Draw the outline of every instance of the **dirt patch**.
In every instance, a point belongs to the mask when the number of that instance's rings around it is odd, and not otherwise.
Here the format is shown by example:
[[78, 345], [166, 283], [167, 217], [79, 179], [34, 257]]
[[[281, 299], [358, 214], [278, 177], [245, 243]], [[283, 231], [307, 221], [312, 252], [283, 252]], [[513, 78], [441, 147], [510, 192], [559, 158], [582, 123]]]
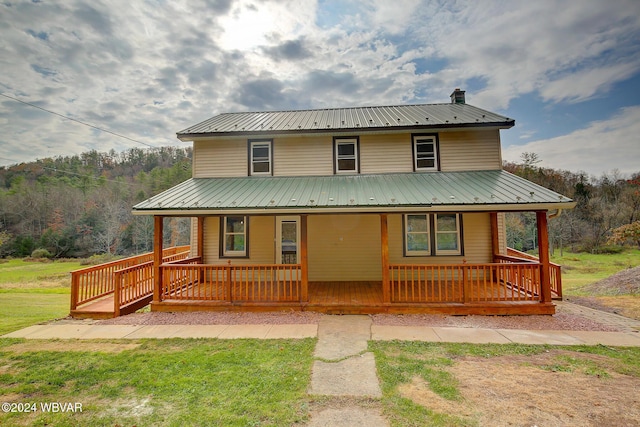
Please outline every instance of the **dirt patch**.
[[623, 270], [597, 282], [585, 286], [583, 290], [589, 293], [597, 295], [640, 295], [640, 266], [636, 267]]
[[[609, 358], [559, 350], [555, 350], [535, 356], [507, 356], [491, 358], [466, 357], [456, 360], [456, 364], [446, 369], [456, 378], [462, 398], [460, 402], [446, 400], [432, 392], [422, 378], [414, 378], [411, 383], [402, 385], [399, 390], [403, 396], [434, 411], [469, 418], [481, 425], [522, 426], [562, 426], [569, 425], [592, 426], [625, 426], [636, 425], [640, 416], [640, 379], [616, 373], [607, 366]], [[594, 367], [605, 375], [591, 372], [584, 367]]]
[[57, 352], [70, 352], [68, 351], [87, 352], [118, 353], [127, 350], [132, 350], [140, 346], [138, 343], [110, 343], [90, 341], [76, 341], [71, 344], [67, 341], [29, 341], [15, 344], [5, 347], [3, 351], [10, 351], [14, 353], [20, 353], [46, 351]]

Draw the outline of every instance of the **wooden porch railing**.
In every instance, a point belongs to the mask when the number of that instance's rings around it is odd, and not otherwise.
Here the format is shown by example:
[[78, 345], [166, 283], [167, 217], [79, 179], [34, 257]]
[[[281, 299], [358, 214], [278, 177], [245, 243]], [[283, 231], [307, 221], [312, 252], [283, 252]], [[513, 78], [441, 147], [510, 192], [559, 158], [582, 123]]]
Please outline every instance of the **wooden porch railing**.
[[[561, 268], [560, 264], [552, 263], [550, 262], [549, 270], [550, 276], [550, 283], [551, 291], [555, 298], [562, 299], [562, 291]], [[539, 259], [533, 255], [528, 254], [511, 248], [507, 248], [507, 256], [500, 256], [498, 257], [505, 260], [500, 262], [523, 262], [523, 260], [539, 262]]]
[[244, 302], [299, 302], [302, 298], [301, 264], [233, 265], [214, 265], [173, 263], [161, 265], [163, 281], [162, 299], [180, 300]]
[[427, 265], [389, 265], [390, 273], [391, 303], [455, 303], [513, 301], [536, 301], [540, 299], [540, 264], [528, 262], [504, 264], [499, 263], [483, 264]]
[[[120, 307], [141, 297], [143, 293], [147, 291], [150, 282], [152, 287], [153, 268], [153, 253], [151, 252], [74, 271], [71, 274], [71, 311], [76, 310], [79, 306], [114, 293], [114, 307]], [[167, 262], [187, 257], [190, 249], [189, 245], [163, 249], [163, 259]], [[118, 285], [120, 290], [116, 296], [114, 292]], [[138, 283], [143, 285], [138, 287]]]

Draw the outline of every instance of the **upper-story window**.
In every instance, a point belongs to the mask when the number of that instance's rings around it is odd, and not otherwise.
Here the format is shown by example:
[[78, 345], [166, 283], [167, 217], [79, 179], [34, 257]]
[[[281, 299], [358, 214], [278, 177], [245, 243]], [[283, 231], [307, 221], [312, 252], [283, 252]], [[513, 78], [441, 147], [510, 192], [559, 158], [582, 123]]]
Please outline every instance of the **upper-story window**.
[[249, 175], [272, 175], [272, 140], [251, 140], [249, 143]]
[[334, 138], [334, 170], [336, 174], [345, 173], [359, 173], [359, 155], [358, 138]]
[[414, 171], [435, 171], [439, 170], [439, 155], [438, 151], [439, 145], [437, 135], [413, 135], [413, 151]]

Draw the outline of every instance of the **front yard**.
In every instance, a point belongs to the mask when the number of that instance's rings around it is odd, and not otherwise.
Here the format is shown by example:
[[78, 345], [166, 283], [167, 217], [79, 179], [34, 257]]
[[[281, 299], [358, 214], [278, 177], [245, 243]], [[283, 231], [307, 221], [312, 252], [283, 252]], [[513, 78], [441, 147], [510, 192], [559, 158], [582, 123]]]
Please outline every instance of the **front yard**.
[[[0, 411], [0, 425], [25, 426], [214, 426], [282, 426], [305, 422], [308, 415], [308, 387], [315, 340], [186, 340], [68, 341], [42, 340], [32, 341], [0, 339], [0, 403], [15, 403], [15, 412]], [[80, 403], [82, 412], [46, 412], [42, 406], [54, 402], [69, 404], [74, 408]], [[24, 404], [35, 404], [35, 411], [24, 412]]]

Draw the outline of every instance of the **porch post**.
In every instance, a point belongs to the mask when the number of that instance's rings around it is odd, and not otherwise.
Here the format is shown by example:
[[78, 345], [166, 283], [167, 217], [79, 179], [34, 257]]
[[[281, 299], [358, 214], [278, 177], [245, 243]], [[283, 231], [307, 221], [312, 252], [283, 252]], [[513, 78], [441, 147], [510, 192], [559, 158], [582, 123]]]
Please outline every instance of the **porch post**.
[[538, 244], [539, 248], [539, 258], [541, 265], [541, 271], [540, 275], [541, 285], [541, 303], [547, 303], [551, 302], [550, 275], [550, 270], [549, 247], [547, 218], [546, 211], [536, 211]]
[[492, 257], [495, 263], [495, 257], [500, 254], [499, 234], [498, 225], [498, 212], [490, 212], [491, 235], [492, 239]]
[[308, 215], [300, 215], [300, 251], [301, 273], [301, 293], [300, 297], [302, 302], [308, 302], [309, 298], [308, 297], [308, 235], [307, 231], [308, 221]]
[[389, 262], [388, 239], [388, 227], [387, 214], [380, 214], [381, 236], [381, 246], [382, 268], [382, 279], [383, 301], [386, 305], [391, 302], [389, 273]]
[[160, 302], [162, 299], [162, 284], [163, 282], [161, 265], [163, 260], [163, 216], [154, 216], [154, 287], [153, 302]]

